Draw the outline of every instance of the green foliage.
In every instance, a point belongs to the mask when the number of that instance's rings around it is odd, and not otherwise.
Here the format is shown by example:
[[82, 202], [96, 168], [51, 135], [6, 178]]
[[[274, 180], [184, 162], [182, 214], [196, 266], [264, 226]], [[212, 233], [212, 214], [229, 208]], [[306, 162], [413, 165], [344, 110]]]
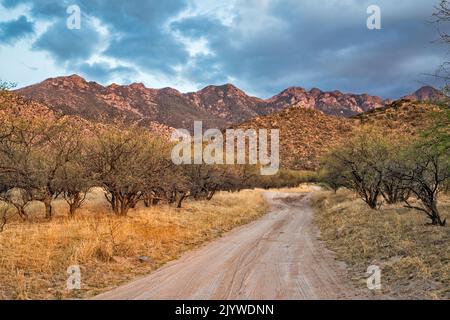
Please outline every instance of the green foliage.
[[435, 148], [437, 152], [444, 154], [450, 154], [450, 108], [448, 104], [440, 104], [441, 111], [433, 113], [431, 116], [433, 121], [433, 126], [428, 130], [423, 133], [423, 136], [427, 142]]

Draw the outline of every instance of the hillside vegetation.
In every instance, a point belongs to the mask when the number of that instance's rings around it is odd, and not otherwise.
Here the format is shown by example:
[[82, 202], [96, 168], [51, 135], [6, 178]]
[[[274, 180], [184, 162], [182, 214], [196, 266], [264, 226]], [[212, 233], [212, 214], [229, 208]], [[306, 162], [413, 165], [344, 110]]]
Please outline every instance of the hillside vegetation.
[[384, 108], [376, 109], [351, 118], [335, 117], [326, 115], [316, 110], [299, 107], [290, 108], [267, 116], [255, 118], [236, 127], [246, 129], [264, 128], [280, 130], [280, 157], [283, 168], [302, 170], [317, 170], [320, 166], [321, 158], [332, 149], [342, 144], [355, 135], [360, 128], [366, 126], [374, 126], [389, 136], [404, 135], [413, 137], [418, 135], [433, 124], [432, 114], [442, 110], [435, 105], [430, 103], [407, 100], [399, 100]]

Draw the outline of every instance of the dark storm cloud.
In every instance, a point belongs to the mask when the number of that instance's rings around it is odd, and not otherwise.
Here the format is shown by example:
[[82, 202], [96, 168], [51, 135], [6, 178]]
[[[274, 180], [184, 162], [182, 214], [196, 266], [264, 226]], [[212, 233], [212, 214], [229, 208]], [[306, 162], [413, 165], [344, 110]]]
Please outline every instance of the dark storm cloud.
[[24, 16], [20, 16], [18, 19], [0, 23], [0, 41], [6, 43], [14, 43], [14, 42], [30, 35], [34, 33], [34, 24], [30, 21]]
[[[35, 1], [25, 0], [0, 0], [5, 8], [10, 8], [24, 3], [28, 5], [34, 18], [48, 19], [54, 23], [34, 44], [34, 48], [50, 52], [57, 60], [99, 80], [108, 78], [107, 73], [116, 74], [120, 71], [105, 65], [86, 65], [84, 61], [96, 53], [134, 66], [143, 73], [187, 79], [200, 86], [232, 80], [245, 90], [264, 96], [275, 94], [288, 86], [318, 87], [325, 90], [339, 90], [353, 92], [367, 92], [388, 97], [400, 97], [418, 88], [421, 84], [433, 80], [422, 75], [434, 72], [445, 58], [446, 50], [434, 41], [439, 37], [436, 26], [429, 23], [436, 0], [378, 0], [382, 15], [382, 30], [371, 31], [366, 28], [367, 8], [373, 1], [353, 0], [318, 1], [308, 0], [276, 0], [270, 1], [234, 0], [230, 10], [231, 18], [224, 22], [220, 13], [213, 10], [190, 14], [184, 18], [175, 18], [186, 9], [197, 7], [186, 0], [147, 1], [141, 0], [77, 1], [86, 17], [95, 17], [108, 31], [107, 43], [102, 53], [99, 48], [100, 34], [93, 25], [85, 24], [78, 34], [65, 28], [66, 7], [73, 2], [52, 0]], [[189, 41], [205, 40], [210, 52], [190, 56], [185, 44], [177, 39], [176, 34], [181, 34]]]
[[[76, 2], [80, 7], [83, 14], [81, 30], [69, 30], [66, 26], [67, 15], [66, 10], [69, 5], [75, 3], [71, 1], [47, 0], [41, 1], [19, 0], [3, 0], [2, 5], [7, 8], [12, 8], [22, 4], [28, 5], [32, 14], [37, 17], [43, 17], [55, 22], [36, 42], [32, 48], [49, 51], [59, 61], [76, 67], [74, 61], [87, 59], [94, 53], [100, 53], [105, 56], [131, 62], [143, 70], [149, 72], [159, 72], [165, 75], [174, 75], [174, 67], [186, 63], [189, 55], [184, 45], [177, 41], [164, 27], [165, 22], [171, 17], [186, 8], [188, 2], [177, 0], [153, 1], [131, 0], [124, 1], [110, 0], [106, 1], [94, 0]], [[88, 20], [93, 17], [97, 18], [100, 23], [109, 30], [109, 45], [104, 52], [100, 52], [98, 47], [100, 38], [99, 33]]]
[[95, 79], [102, 82], [106, 82], [110, 81], [114, 77], [129, 78], [137, 74], [136, 70], [132, 68], [124, 66], [119, 66], [113, 67], [107, 63], [95, 63], [93, 64], [83, 63], [77, 66], [83, 76], [87, 77], [89, 79]]
[[57, 20], [57, 22], [50, 26], [47, 31], [40, 36], [33, 45], [34, 50], [44, 50], [50, 52], [57, 61], [59, 63], [64, 63], [76, 61], [81, 61], [89, 58], [93, 54], [97, 52], [100, 40], [100, 36], [93, 25], [89, 21], [84, 21], [83, 26], [80, 30], [71, 30], [66, 27], [66, 20]]
[[[366, 28], [366, 9], [368, 4], [361, 1], [357, 4], [350, 2], [336, 7], [329, 2], [317, 6], [317, 10], [304, 4], [309, 1], [273, 1], [273, 5], [266, 9], [271, 14], [267, 21], [261, 20], [248, 21], [248, 12], [238, 13], [231, 27], [226, 28], [219, 22], [201, 24], [205, 17], [189, 18], [174, 25], [178, 31], [185, 32], [186, 36], [206, 36], [215, 55], [215, 60], [228, 75], [241, 81], [252, 91], [265, 95], [278, 92], [284, 88], [295, 85], [321, 88], [327, 90], [341, 89], [345, 91], [368, 92], [385, 96], [398, 97], [418, 88], [422, 81], [431, 81], [422, 73], [432, 73], [438, 66], [440, 60], [444, 59], [446, 51], [433, 41], [438, 37], [436, 26], [429, 23], [433, 9], [432, 2], [423, 1], [410, 2], [410, 12], [389, 10], [382, 11], [382, 30], [371, 31]], [[252, 33], [252, 23], [268, 24], [259, 32]], [[246, 28], [250, 29], [250, 33], [242, 33]], [[199, 65], [204, 65], [206, 61], [199, 61]]]
[[20, 5], [24, 4], [30, 7], [34, 17], [43, 18], [56, 17], [60, 17], [64, 14], [67, 7], [71, 4], [73, 4], [73, 1], [70, 2], [66, 0], [54, 1], [56, 0], [0, 0], [2, 6], [8, 9], [15, 8]]
[[165, 26], [166, 22], [187, 7], [187, 1], [179, 0], [152, 1], [132, 0], [125, 1], [116, 0], [114, 1], [90, 1], [85, 4], [87, 12], [101, 20], [108, 28], [112, 34], [111, 43], [105, 54], [112, 57], [136, 64], [144, 71], [150, 72], [157, 71], [169, 76], [174, 74], [174, 66], [187, 63], [189, 55], [184, 45], [177, 41]]

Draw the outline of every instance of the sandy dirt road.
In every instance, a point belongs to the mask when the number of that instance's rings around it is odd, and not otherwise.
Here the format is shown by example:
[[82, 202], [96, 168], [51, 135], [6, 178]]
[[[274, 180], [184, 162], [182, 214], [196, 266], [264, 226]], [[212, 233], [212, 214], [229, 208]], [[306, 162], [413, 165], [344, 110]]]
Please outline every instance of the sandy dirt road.
[[309, 204], [310, 193], [295, 194], [287, 193], [266, 192], [264, 195], [271, 205], [271, 212], [259, 220], [234, 230], [223, 237], [185, 255], [180, 259], [170, 263], [148, 276], [144, 277], [96, 297], [94, 299], [122, 300], [129, 299], [147, 300], [164, 299], [186, 299], [195, 300], [210, 299], [241, 300], [292, 299], [348, 299], [363, 298], [345, 278], [345, 266], [335, 261], [332, 253], [325, 248], [323, 243], [318, 240], [318, 230], [313, 224], [313, 211]]

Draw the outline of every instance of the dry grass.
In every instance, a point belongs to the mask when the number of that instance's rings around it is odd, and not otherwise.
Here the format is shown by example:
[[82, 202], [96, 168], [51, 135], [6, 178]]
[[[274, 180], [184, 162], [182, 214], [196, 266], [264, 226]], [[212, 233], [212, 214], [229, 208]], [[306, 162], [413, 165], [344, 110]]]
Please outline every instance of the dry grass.
[[[263, 215], [266, 211], [266, 205], [259, 191], [245, 191], [238, 193], [220, 193], [211, 202], [186, 202], [182, 210], [166, 206], [150, 208], [137, 208], [126, 218], [117, 218], [108, 214], [107, 207], [99, 190], [89, 196], [88, 202], [75, 219], [71, 220], [64, 216], [58, 216], [50, 222], [40, 219], [42, 208], [35, 203], [29, 210], [39, 212], [38, 217], [27, 223], [15, 222], [8, 224], [4, 232], [0, 234], [0, 299], [60, 299], [89, 297], [116, 286], [139, 275], [151, 272], [169, 261], [176, 259], [184, 252], [198, 246], [207, 241], [217, 237], [237, 226], [245, 224]], [[80, 265], [82, 273], [82, 290], [70, 292], [66, 290], [67, 268], [72, 265]], [[63, 201], [55, 201], [56, 212], [67, 212]], [[149, 257], [148, 261], [142, 262], [138, 259], [142, 256]]]
[[[412, 210], [406, 209], [400, 205], [390, 206], [385, 206], [379, 211], [370, 210], [363, 202], [347, 190], [341, 190], [336, 194], [329, 192], [320, 192], [313, 201], [316, 208], [316, 221], [320, 228], [322, 237], [327, 243], [330, 249], [337, 252], [339, 259], [345, 261], [349, 267], [352, 278], [361, 287], [366, 286], [366, 270], [369, 265], [378, 265], [382, 270], [382, 293], [389, 297], [415, 299], [450, 299], [450, 252], [449, 248], [450, 232], [450, 227], [436, 227], [425, 225], [427, 221], [424, 215]], [[446, 198], [441, 200], [441, 211], [450, 222], [450, 199]]]
[[319, 188], [318, 184], [308, 183], [303, 183], [296, 187], [288, 188], [269, 189], [268, 191], [274, 191], [284, 193], [308, 193], [318, 191], [320, 190], [320, 186]]

